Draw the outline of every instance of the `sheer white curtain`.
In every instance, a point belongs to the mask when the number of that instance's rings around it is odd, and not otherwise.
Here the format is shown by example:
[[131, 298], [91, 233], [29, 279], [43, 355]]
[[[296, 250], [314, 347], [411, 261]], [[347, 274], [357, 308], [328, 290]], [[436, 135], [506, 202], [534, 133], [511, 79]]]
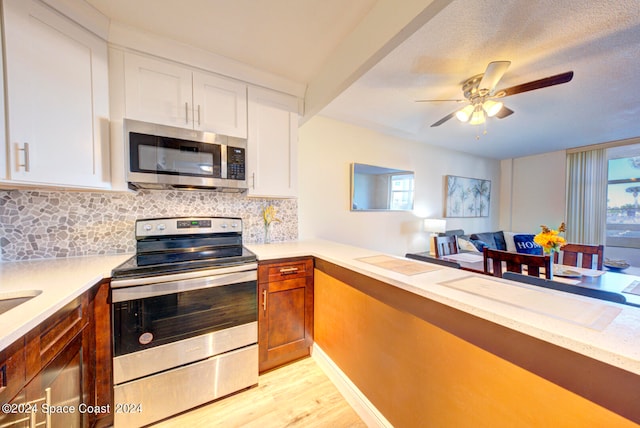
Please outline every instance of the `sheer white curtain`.
[[567, 228], [566, 237], [568, 242], [594, 245], [605, 244], [606, 233], [607, 179], [607, 158], [606, 147], [587, 151], [571, 152], [567, 153], [567, 171], [566, 192], [567, 196], [566, 219]]

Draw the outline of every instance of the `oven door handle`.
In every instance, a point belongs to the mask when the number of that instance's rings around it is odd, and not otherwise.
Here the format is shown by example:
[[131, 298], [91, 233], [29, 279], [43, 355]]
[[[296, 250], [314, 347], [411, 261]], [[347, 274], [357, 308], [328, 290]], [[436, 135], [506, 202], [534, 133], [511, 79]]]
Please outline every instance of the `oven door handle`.
[[122, 279], [115, 279], [111, 281], [111, 288], [113, 289], [123, 287], [155, 284], [165, 282], [183, 280], [208, 276], [213, 276], [223, 274], [253, 270], [257, 270], [257, 263], [244, 263], [242, 264], [215, 268], [203, 270], [198, 270], [182, 272], [178, 272], [165, 275], [159, 275], [136, 278]]
[[112, 303], [142, 299], [150, 297], [165, 295], [195, 290], [228, 285], [245, 282], [253, 281], [257, 281], [257, 270], [249, 270], [249, 271], [221, 274], [183, 280], [161, 282], [147, 285], [135, 286], [123, 288], [114, 288], [112, 291]]

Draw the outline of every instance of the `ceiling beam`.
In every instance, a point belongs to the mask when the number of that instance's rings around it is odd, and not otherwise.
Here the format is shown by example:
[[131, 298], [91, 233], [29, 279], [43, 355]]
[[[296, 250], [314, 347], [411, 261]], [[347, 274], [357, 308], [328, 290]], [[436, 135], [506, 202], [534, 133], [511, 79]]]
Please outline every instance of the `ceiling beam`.
[[404, 0], [400, 2], [396, 0], [379, 0], [373, 8], [356, 28], [338, 47], [328, 59], [314, 78], [309, 82], [305, 95], [305, 110], [301, 123], [305, 122], [319, 112], [337, 96], [400, 44], [435, 16], [454, 0]]

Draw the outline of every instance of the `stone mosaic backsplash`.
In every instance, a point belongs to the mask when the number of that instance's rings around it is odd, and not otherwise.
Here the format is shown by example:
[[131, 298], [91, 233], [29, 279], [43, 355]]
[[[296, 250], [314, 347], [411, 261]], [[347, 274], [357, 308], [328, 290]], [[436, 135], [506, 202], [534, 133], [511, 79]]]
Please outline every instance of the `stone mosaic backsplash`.
[[192, 191], [141, 191], [134, 193], [87, 192], [0, 190], [0, 260], [4, 261], [126, 253], [135, 253], [134, 223], [136, 219], [160, 217], [191, 216], [218, 216], [239, 217], [243, 219], [243, 239], [245, 243], [260, 243], [264, 240], [263, 208], [270, 204], [276, 206], [279, 222], [272, 225], [271, 242], [295, 240], [298, 236], [297, 199], [285, 199], [281, 200], [250, 198], [240, 194]]

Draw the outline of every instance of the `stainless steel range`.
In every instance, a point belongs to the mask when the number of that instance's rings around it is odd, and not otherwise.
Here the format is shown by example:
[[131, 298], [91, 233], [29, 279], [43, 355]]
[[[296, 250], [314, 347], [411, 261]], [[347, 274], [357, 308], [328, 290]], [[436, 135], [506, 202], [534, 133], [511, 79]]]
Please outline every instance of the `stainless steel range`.
[[256, 384], [258, 379], [257, 314], [257, 257], [242, 246], [242, 220], [238, 218], [194, 217], [137, 220], [136, 225], [137, 254], [112, 271], [112, 324], [113, 328], [114, 424], [117, 428], [145, 425]]

